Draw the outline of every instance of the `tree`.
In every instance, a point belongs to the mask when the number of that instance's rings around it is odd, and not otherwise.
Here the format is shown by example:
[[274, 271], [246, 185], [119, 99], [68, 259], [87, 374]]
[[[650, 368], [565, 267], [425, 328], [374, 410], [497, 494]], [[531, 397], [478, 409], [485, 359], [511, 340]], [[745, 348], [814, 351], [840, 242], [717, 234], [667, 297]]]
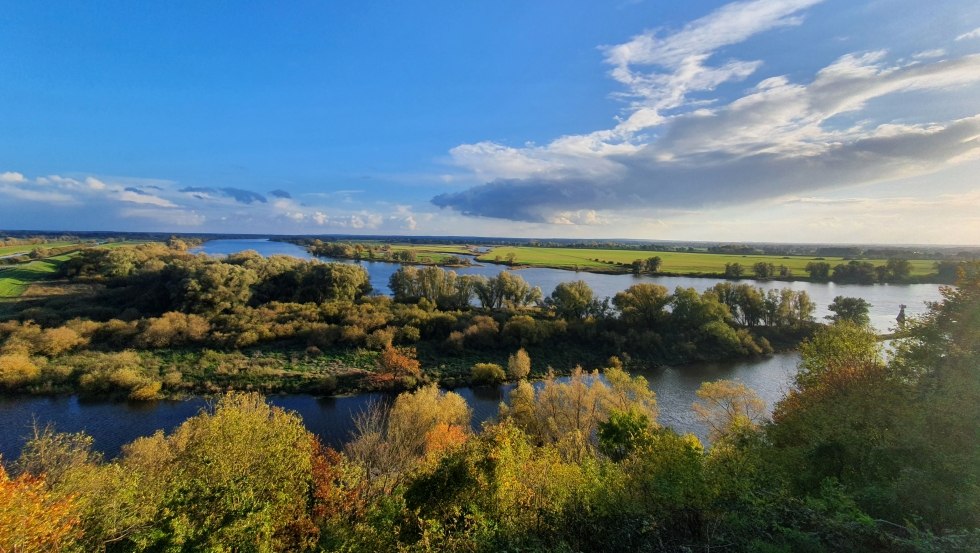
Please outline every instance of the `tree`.
[[849, 321], [858, 325], [864, 326], [870, 324], [869, 312], [871, 304], [862, 298], [853, 298], [841, 296], [836, 296], [828, 308], [834, 314], [825, 317], [835, 323], [843, 321]]
[[345, 449], [349, 457], [360, 464], [366, 472], [366, 476], [375, 493], [386, 494], [391, 492], [425, 456], [427, 446], [431, 448], [431, 433], [443, 424], [458, 429], [463, 432], [469, 432], [471, 412], [465, 400], [456, 393], [440, 391], [436, 385], [428, 385], [415, 391], [399, 394], [390, 410], [379, 404], [374, 404], [355, 418], [355, 436]]
[[647, 416], [641, 413], [633, 411], [622, 412], [618, 411], [612, 411], [607, 420], [599, 423], [598, 428], [598, 448], [603, 454], [615, 461], [620, 461], [628, 457], [631, 453], [645, 444], [651, 424]]
[[763, 279], [768, 279], [775, 275], [776, 269], [774, 264], [765, 262], [758, 262], [753, 265], [753, 272], [756, 278]]
[[520, 348], [517, 352], [509, 356], [507, 367], [507, 375], [510, 380], [518, 381], [527, 378], [531, 370], [531, 361], [529, 356], [524, 348]]
[[881, 346], [874, 331], [868, 327], [860, 325], [848, 320], [844, 320], [827, 327], [821, 328], [809, 339], [800, 344], [801, 359], [799, 372], [796, 377], [797, 386], [804, 389], [814, 383], [827, 380], [821, 377], [825, 374], [861, 370], [868, 367], [882, 367]]
[[887, 260], [885, 267], [886, 267], [889, 281], [896, 282], [901, 282], [907, 280], [911, 276], [912, 264], [908, 259], [894, 257]]
[[744, 273], [744, 267], [740, 263], [734, 262], [732, 263], [726, 263], [725, 268], [724, 276], [727, 278], [740, 278]]
[[548, 303], [560, 317], [567, 319], [580, 319], [595, 313], [598, 309], [598, 303], [590, 286], [582, 280], [559, 283], [551, 295]]
[[699, 399], [692, 406], [699, 419], [707, 425], [709, 430], [709, 438], [713, 441], [717, 441], [729, 435], [736, 430], [750, 428], [757, 428], [765, 414], [765, 404], [755, 391], [749, 388], [743, 383], [730, 380], [719, 380], [702, 383], [696, 393]]
[[809, 274], [811, 280], [823, 282], [829, 280], [830, 276], [831, 266], [828, 262], [811, 261], [806, 265], [805, 269]]
[[243, 267], [217, 261], [195, 262], [180, 262], [173, 267], [178, 271], [178, 280], [171, 285], [171, 296], [175, 306], [185, 312], [217, 314], [226, 312], [245, 305], [251, 297], [251, 286], [257, 282], [257, 275], [252, 271]]
[[873, 284], [878, 279], [878, 275], [875, 270], [875, 266], [869, 262], [861, 262], [856, 260], [852, 260], [845, 264], [839, 264], [834, 267], [833, 272], [832, 280], [836, 282], [849, 282], [865, 284]]
[[[296, 415], [268, 405], [259, 394], [228, 393], [213, 408], [187, 420], [169, 435], [159, 434], [138, 440], [125, 448], [121, 462], [103, 467], [107, 471], [133, 474], [140, 487], [128, 491], [149, 506], [147, 518], [121, 536], [105, 536], [114, 541], [129, 540], [127, 550], [139, 547], [152, 550], [302, 550], [311, 546], [317, 534], [306, 509], [312, 490], [312, 460], [315, 440]], [[124, 496], [111, 499], [120, 503]]]
[[653, 274], [658, 273], [662, 265], [662, 259], [658, 256], [653, 257], [647, 258], [644, 262], [644, 270], [649, 274]]
[[641, 325], [649, 328], [659, 326], [668, 316], [666, 309], [670, 301], [670, 296], [667, 289], [661, 285], [646, 283], [639, 283], [631, 286], [625, 290], [616, 294], [612, 300], [613, 305], [619, 310], [621, 319], [629, 325]]
[[497, 309], [505, 307], [522, 308], [541, 301], [541, 290], [537, 287], [532, 287], [521, 277], [506, 271], [501, 271], [497, 276], [489, 278], [481, 277], [473, 277], [473, 289], [482, 306], [487, 309]]

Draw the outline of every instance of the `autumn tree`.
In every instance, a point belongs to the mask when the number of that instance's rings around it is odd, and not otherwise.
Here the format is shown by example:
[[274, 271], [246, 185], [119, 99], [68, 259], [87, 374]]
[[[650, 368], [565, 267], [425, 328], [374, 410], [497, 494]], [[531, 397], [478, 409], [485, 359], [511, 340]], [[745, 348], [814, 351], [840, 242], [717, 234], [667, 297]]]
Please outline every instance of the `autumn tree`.
[[74, 496], [61, 497], [49, 491], [43, 476], [35, 476], [25, 473], [12, 480], [0, 462], [0, 551], [15, 553], [53, 553], [69, 550], [79, 533], [77, 513]]
[[524, 348], [520, 348], [516, 353], [509, 355], [507, 366], [507, 377], [511, 380], [518, 381], [527, 378], [531, 370], [531, 361], [529, 356]]
[[702, 383], [696, 393], [699, 399], [691, 406], [702, 422], [708, 426], [710, 440], [717, 441], [737, 430], [757, 428], [765, 415], [765, 403], [756, 392], [743, 383], [729, 380], [719, 380]]

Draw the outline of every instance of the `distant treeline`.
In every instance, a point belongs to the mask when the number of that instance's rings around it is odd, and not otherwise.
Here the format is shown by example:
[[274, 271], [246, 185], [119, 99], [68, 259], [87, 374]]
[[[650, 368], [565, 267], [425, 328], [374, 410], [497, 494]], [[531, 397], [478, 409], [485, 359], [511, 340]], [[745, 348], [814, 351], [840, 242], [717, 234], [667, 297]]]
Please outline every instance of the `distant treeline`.
[[[889, 258], [884, 265], [876, 265], [867, 261], [850, 260], [845, 263], [832, 264], [825, 261], [811, 261], [804, 267], [811, 281], [861, 284], [935, 282], [951, 284], [956, 282], [960, 271], [968, 267], [971, 262], [949, 260], [936, 262], [934, 266], [936, 273], [933, 275], [916, 277], [912, 275], [912, 266], [909, 260], [901, 258]], [[790, 279], [794, 276], [792, 270], [784, 265], [779, 265], [769, 262], [758, 262], [744, 265], [738, 262], [726, 263], [724, 274], [725, 278]]]

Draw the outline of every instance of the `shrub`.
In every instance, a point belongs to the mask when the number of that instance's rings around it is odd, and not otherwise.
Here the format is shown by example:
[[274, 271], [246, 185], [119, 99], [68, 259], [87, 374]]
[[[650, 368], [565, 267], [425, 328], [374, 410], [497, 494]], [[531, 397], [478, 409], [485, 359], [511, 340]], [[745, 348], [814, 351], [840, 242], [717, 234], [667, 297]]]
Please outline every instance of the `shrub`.
[[19, 387], [39, 377], [40, 371], [28, 355], [21, 353], [8, 354], [0, 355], [0, 386], [12, 389]]
[[384, 372], [402, 376], [417, 376], [421, 374], [420, 363], [414, 357], [414, 350], [408, 350], [407, 354], [403, 354], [393, 347], [389, 345], [382, 353], [379, 360], [380, 367]]
[[531, 361], [525, 349], [521, 348], [515, 353], [508, 357], [507, 376], [512, 380], [520, 380], [526, 378], [529, 374], [531, 370]]
[[492, 385], [498, 384], [504, 381], [507, 376], [504, 370], [500, 365], [491, 363], [476, 363], [471, 370], [471, 379], [475, 384]]

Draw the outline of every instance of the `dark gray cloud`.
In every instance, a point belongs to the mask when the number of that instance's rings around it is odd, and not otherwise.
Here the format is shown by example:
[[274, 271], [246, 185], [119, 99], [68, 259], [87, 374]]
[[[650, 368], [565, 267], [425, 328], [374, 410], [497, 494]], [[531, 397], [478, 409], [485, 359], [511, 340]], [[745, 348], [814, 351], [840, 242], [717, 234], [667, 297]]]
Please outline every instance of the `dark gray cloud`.
[[249, 204], [256, 202], [266, 203], [266, 198], [260, 194], [252, 191], [241, 189], [226, 187], [219, 189], [223, 194], [234, 199], [240, 203]]
[[[133, 187], [127, 187], [123, 189], [126, 191], [131, 192], [136, 194], [148, 196], [153, 195], [139, 188]], [[162, 188], [153, 186], [153, 188], [160, 190]]]
[[270, 195], [279, 198], [291, 199], [292, 197], [290, 193], [284, 190], [277, 189], [269, 192]]
[[252, 191], [229, 187], [220, 188], [187, 186], [178, 190], [183, 193], [188, 193], [199, 199], [206, 199], [207, 195], [222, 195], [231, 198], [240, 203], [247, 204], [258, 203], [266, 203], [267, 201], [264, 195]]
[[179, 192], [186, 193], [197, 193], [214, 194], [218, 192], [214, 188], [206, 187], [192, 187], [188, 186], [180, 189]]
[[439, 195], [431, 200], [434, 205], [455, 210], [464, 214], [532, 222], [551, 222], [558, 213], [584, 209], [603, 210], [694, 208], [736, 204], [848, 185], [886, 180], [937, 169], [954, 158], [980, 149], [980, 116], [955, 121], [940, 130], [884, 134], [830, 147], [820, 154], [791, 156], [772, 153], [736, 156], [722, 152], [707, 153], [675, 162], [659, 160], [653, 147], [616, 159], [624, 169], [606, 178], [550, 178], [500, 179], [459, 192]]

